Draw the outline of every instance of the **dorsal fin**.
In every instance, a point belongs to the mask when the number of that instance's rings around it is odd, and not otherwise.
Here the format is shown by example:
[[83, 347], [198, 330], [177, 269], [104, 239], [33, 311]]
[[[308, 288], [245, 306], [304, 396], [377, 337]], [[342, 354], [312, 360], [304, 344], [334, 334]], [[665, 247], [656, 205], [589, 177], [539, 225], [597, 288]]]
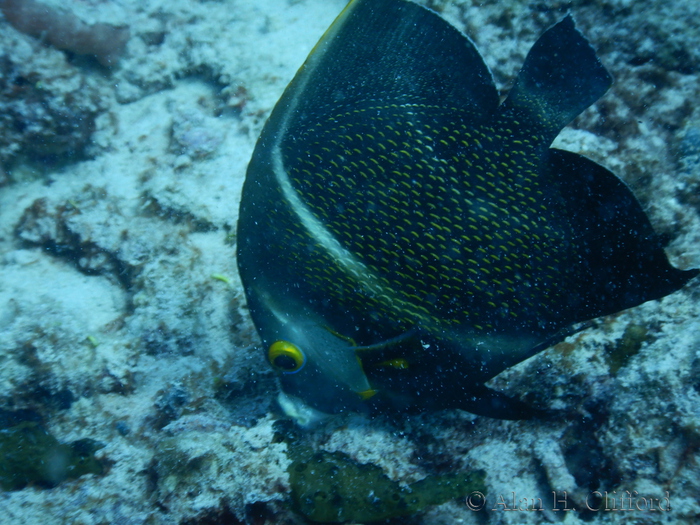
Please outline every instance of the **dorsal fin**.
[[435, 13], [414, 3], [392, 0], [352, 0], [324, 35], [287, 89], [271, 120], [282, 118], [281, 128], [292, 134], [312, 118], [317, 118], [341, 107], [354, 107], [373, 100], [388, 104], [416, 103], [429, 104], [434, 103], [444, 107], [457, 107], [474, 114], [475, 123], [492, 114], [498, 106], [498, 97], [490, 72], [472, 42]]
[[500, 110], [505, 114], [510, 114], [517, 120], [523, 120], [526, 128], [536, 129], [544, 134], [547, 147], [564, 126], [568, 124], [578, 115], [601, 97], [611, 85], [612, 79], [585, 38], [575, 27], [572, 17], [569, 15], [550, 28], [538, 39], [529, 52], [515, 84]]

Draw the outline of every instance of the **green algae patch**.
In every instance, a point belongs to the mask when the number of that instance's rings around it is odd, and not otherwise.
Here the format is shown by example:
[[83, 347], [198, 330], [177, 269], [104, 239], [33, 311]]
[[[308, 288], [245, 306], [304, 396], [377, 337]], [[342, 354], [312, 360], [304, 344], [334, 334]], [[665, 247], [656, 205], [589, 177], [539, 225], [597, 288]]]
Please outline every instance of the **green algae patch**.
[[323, 451], [312, 453], [308, 448], [304, 450], [297, 449], [293, 453], [295, 459], [289, 469], [294, 509], [313, 521], [323, 523], [340, 523], [348, 521], [365, 522], [374, 522], [418, 512], [431, 505], [441, 504], [453, 499], [465, 496], [474, 490], [485, 491], [483, 471], [430, 476], [409, 486], [404, 486], [388, 478], [379, 466], [368, 464], [358, 464], [345, 454], [338, 452], [331, 453]]
[[58, 441], [38, 423], [33, 421], [25, 421], [10, 427], [0, 429], [0, 488], [7, 491], [19, 490], [30, 484], [46, 487], [52, 487], [67, 479], [74, 479], [88, 473], [99, 474], [104, 473], [104, 465], [94, 457], [94, 452], [104, 446], [90, 439], [84, 439], [65, 444]]
[[611, 374], [616, 375], [628, 362], [631, 358], [639, 352], [643, 344], [647, 339], [648, 331], [646, 327], [641, 325], [632, 323], [627, 326], [623, 335], [619, 342], [608, 352], [608, 362]]

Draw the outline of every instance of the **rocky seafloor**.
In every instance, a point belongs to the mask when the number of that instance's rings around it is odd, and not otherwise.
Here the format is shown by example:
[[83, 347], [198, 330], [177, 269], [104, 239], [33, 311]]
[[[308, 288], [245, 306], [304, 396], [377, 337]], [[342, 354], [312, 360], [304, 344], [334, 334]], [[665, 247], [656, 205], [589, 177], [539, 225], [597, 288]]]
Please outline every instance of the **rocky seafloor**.
[[[235, 261], [235, 230], [241, 186], [256, 139], [277, 98], [320, 36], [345, 4], [344, 0], [173, 1], [0, 1], [0, 489], [0, 523], [161, 524], [295, 524], [330, 520], [325, 506], [341, 511], [342, 520], [359, 523], [382, 519], [401, 524], [614, 523], [697, 523], [700, 509], [700, 279], [668, 297], [595, 321], [592, 326], [493, 379], [492, 386], [555, 414], [546, 420], [499, 421], [454, 410], [397, 419], [346, 415], [306, 431], [281, 420], [273, 405], [277, 390], [246, 309]], [[700, 267], [700, 26], [700, 5], [694, 0], [495, 1], [431, 0], [425, 1], [474, 40], [505, 94], [529, 48], [546, 28], [570, 12], [616, 81], [609, 93], [561, 134], [555, 145], [586, 155], [610, 168], [631, 186], [665, 243], [670, 260], [680, 268]]]

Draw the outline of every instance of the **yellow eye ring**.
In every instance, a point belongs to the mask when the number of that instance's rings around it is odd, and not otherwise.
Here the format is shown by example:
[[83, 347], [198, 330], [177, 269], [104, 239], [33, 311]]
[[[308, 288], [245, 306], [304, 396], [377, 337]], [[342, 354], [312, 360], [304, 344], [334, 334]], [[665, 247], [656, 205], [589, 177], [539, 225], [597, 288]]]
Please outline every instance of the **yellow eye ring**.
[[287, 341], [280, 340], [273, 343], [269, 348], [268, 355], [268, 359], [272, 366], [286, 374], [296, 373], [302, 369], [305, 363], [305, 357], [302, 351], [295, 345]]

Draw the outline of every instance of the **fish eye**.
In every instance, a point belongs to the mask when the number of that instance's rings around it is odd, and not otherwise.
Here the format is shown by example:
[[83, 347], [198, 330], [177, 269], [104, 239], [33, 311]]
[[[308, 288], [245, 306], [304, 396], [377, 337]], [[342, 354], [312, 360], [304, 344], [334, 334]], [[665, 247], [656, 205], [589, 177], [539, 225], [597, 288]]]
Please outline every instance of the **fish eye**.
[[273, 366], [284, 373], [289, 374], [298, 372], [305, 365], [305, 356], [299, 347], [287, 341], [280, 340], [273, 343], [270, 347], [268, 353], [268, 360]]

